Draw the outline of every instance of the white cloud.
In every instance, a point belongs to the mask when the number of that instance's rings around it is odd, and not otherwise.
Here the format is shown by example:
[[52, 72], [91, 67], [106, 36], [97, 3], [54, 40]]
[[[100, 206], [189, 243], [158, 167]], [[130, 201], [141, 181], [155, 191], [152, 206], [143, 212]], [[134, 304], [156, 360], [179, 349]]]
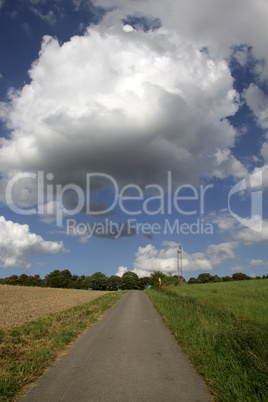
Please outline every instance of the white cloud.
[[[265, 143], [264, 141], [261, 152], [263, 157], [264, 157], [265, 161], [268, 162], [268, 141], [266, 141]], [[267, 170], [268, 170], [268, 166], [267, 164], [263, 167]], [[266, 139], [268, 139], [268, 135], [266, 135]], [[266, 185], [268, 181], [267, 179], [267, 178], [266, 179]], [[268, 175], [268, 174], [265, 176], [267, 177]]]
[[251, 224], [253, 228], [254, 217], [257, 222], [261, 222], [262, 226], [262, 231], [258, 232], [243, 225], [238, 222], [232, 217], [227, 209], [223, 209], [218, 214], [214, 213], [211, 213], [208, 218], [208, 220], [217, 225], [220, 231], [224, 238], [235, 240], [235, 241], [229, 244], [238, 244], [238, 242], [248, 245], [249, 244], [262, 244], [268, 242], [268, 221], [263, 219], [259, 216], [252, 217], [250, 222], [248, 219], [248, 223], [252, 223]]
[[268, 241], [268, 221], [264, 220], [262, 222], [262, 231], [260, 232], [256, 232], [250, 229], [246, 228], [240, 229], [234, 236], [235, 239], [246, 244], [258, 244], [267, 243]]
[[[244, 91], [245, 98], [248, 105], [254, 114], [258, 125], [263, 129], [266, 130], [268, 129], [268, 96], [258, 87], [254, 84], [251, 84], [248, 89]], [[266, 140], [264, 141], [262, 146], [261, 153], [267, 164], [268, 160], [268, 131], [266, 135]], [[268, 165], [264, 165], [263, 170], [265, 173], [264, 180], [264, 184], [268, 187]]]
[[[193, 41], [201, 47], [206, 46], [213, 55], [213, 57], [228, 57], [232, 51], [233, 46], [247, 45], [252, 48], [253, 55], [258, 59], [268, 59], [267, 41], [266, 43], [267, 33], [268, 5], [266, 0], [237, 0], [234, 2], [231, 0], [220, 0], [212, 2], [211, 0], [182, 0], [178, 1], [170, 0], [150, 0], [138, 1], [127, 0], [123, 2], [120, 0], [113, 0], [113, 6], [118, 7], [113, 13], [117, 13], [119, 18], [126, 15], [144, 15], [150, 18], [159, 18], [164, 27], [169, 27], [170, 31], [175, 31], [188, 40]], [[94, 4], [98, 6], [111, 7], [111, 0], [94, 0]], [[267, 78], [268, 72], [268, 65], [266, 62], [263, 66], [262, 72]], [[244, 61], [240, 50], [240, 59], [243, 63]]]
[[210, 271], [213, 269], [213, 265], [212, 265], [210, 260], [207, 257], [205, 253], [195, 253], [191, 255], [187, 253], [184, 252], [183, 263], [184, 270], [189, 271], [202, 270], [206, 272]]
[[234, 266], [233, 268], [232, 266], [232, 270], [231, 268], [232, 272], [236, 273], [239, 272], [243, 272], [243, 267], [239, 266]]
[[[149, 244], [145, 247], [139, 247], [134, 264], [134, 271], [139, 277], [148, 276], [153, 272], [158, 271], [174, 274], [177, 274], [177, 244], [173, 242], [163, 242], [163, 249], [158, 250], [151, 244]], [[197, 271], [199, 270], [207, 272], [212, 271], [213, 267], [227, 261], [233, 260], [235, 257], [233, 250], [239, 244], [230, 242], [228, 243], [224, 243], [217, 245], [210, 245], [204, 253], [198, 253], [190, 254], [183, 250], [183, 259], [182, 263], [183, 267], [183, 271], [189, 272], [190, 271]]]
[[208, 218], [213, 223], [217, 225], [221, 233], [222, 232], [223, 233], [232, 231], [232, 230], [236, 224], [237, 223], [235, 219], [232, 217], [227, 209], [223, 209], [216, 214], [215, 212], [211, 213]]
[[26, 33], [30, 36], [31, 35], [31, 31], [30, 27], [28, 23], [24, 22], [25, 23], [21, 23], [21, 26]]
[[106, 172], [121, 181], [159, 182], [165, 179], [167, 170], [173, 170], [176, 182], [197, 182], [200, 175], [213, 175], [224, 177], [231, 174], [239, 176], [246, 174], [245, 168], [228, 151], [234, 144], [237, 133], [225, 117], [235, 114], [238, 108], [237, 94], [233, 89], [233, 80], [226, 61], [213, 59], [206, 53], [200, 51], [198, 46], [173, 32], [162, 29], [146, 33], [142, 31], [124, 32], [122, 22], [107, 30], [107, 22], [89, 29], [85, 36], [75, 36], [69, 41], [60, 46], [57, 40], [48, 36], [44, 38], [39, 57], [30, 70], [31, 82], [19, 91], [9, 90], [9, 102], [0, 104], [0, 117], [12, 132], [11, 139], [1, 139], [0, 170], [5, 177], [12, 171], [31, 171], [42, 170], [54, 173], [54, 183], [74, 183], [84, 185], [85, 173], [96, 171]]
[[255, 259], [254, 261], [254, 259], [250, 261], [250, 265], [253, 266], [267, 265], [267, 262], [264, 261], [260, 259]]
[[206, 251], [206, 253], [210, 260], [212, 265], [215, 266], [220, 264], [224, 261], [230, 261], [234, 259], [235, 255], [233, 249], [237, 247], [238, 247], [239, 243], [235, 242], [226, 242], [216, 245], [210, 245]]
[[134, 268], [133, 272], [134, 272], [139, 276], [148, 276], [154, 271], [159, 271], [167, 273], [176, 273], [176, 248], [174, 247], [172, 248], [157, 250], [153, 245], [149, 244], [145, 247], [139, 247], [138, 251], [136, 254], [136, 259], [134, 263]]
[[33, 7], [32, 6], [31, 11], [44, 21], [52, 25], [54, 25], [56, 22], [56, 17], [53, 11], [51, 10], [50, 10], [46, 13], [44, 13], [39, 9]]
[[127, 24], [123, 26], [123, 30], [126, 32], [133, 32], [134, 30], [134, 29], [131, 25]]
[[62, 242], [56, 242], [46, 241], [40, 236], [31, 232], [28, 225], [22, 225], [6, 220], [2, 215], [0, 218], [0, 267], [20, 267], [29, 268], [31, 264], [30, 260], [34, 257], [39, 256], [57, 254], [65, 251]]
[[250, 84], [250, 85], [247, 90], [244, 91], [246, 101], [251, 110], [253, 111], [257, 119], [258, 125], [264, 129], [268, 129], [268, 98], [259, 88], [259, 87], [254, 84]]
[[250, 272], [249, 276], [252, 278], [256, 278], [256, 273], [252, 271], [253, 272]]
[[128, 271], [127, 267], [120, 266], [118, 269], [117, 273], [114, 275], [116, 275], [120, 277], [122, 277], [124, 273], [126, 273]]

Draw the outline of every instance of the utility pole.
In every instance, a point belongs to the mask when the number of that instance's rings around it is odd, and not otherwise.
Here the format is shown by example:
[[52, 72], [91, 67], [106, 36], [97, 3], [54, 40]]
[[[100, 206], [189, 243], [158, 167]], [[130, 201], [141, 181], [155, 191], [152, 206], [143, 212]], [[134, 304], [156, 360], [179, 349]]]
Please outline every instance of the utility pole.
[[181, 244], [178, 244], [177, 247], [177, 263], [178, 279], [181, 284], [183, 281], [183, 273], [182, 260], [183, 248]]

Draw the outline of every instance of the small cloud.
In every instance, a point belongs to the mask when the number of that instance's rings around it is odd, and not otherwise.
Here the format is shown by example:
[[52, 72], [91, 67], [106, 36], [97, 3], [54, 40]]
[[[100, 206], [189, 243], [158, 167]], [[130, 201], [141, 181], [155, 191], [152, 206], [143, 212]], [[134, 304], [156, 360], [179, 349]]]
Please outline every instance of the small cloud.
[[253, 266], [265, 265], [265, 262], [264, 261], [259, 259], [260, 260], [252, 260], [250, 261], [250, 265]]
[[56, 17], [53, 11], [52, 10], [48, 11], [48, 13], [47, 14], [43, 13], [39, 10], [35, 8], [31, 8], [31, 11], [40, 18], [44, 21], [50, 24], [50, 25], [54, 25], [56, 22]]
[[256, 259], [255, 261], [254, 259], [250, 261], [250, 265], [253, 267], [260, 266], [264, 266], [268, 267], [268, 261], [264, 261], [260, 259]]
[[30, 35], [30, 27], [28, 23], [26, 22], [22, 23], [21, 22], [21, 26], [25, 32], [29, 35]]
[[238, 272], [242, 272], [243, 271], [243, 267], [239, 266], [233, 266], [235, 267], [231, 268], [232, 272], [237, 273]]
[[208, 217], [209, 221], [213, 222], [212, 223], [217, 225], [220, 232], [222, 232], [231, 231], [233, 228], [236, 222], [227, 209], [223, 209], [218, 213], [211, 213]]
[[79, 11], [81, 6], [82, 0], [72, 0], [74, 8], [74, 11]]
[[128, 271], [127, 267], [120, 266], [118, 269], [117, 273], [116, 274], [117, 276], [122, 277], [124, 273], [126, 273]]
[[234, 259], [235, 255], [233, 249], [237, 247], [238, 247], [239, 243], [237, 242], [225, 242], [227, 243], [223, 243], [216, 245], [210, 245], [206, 251], [206, 253], [209, 257], [210, 260], [213, 266], [219, 265], [220, 264], [225, 261], [229, 261]]
[[127, 24], [123, 26], [123, 30], [126, 32], [133, 32], [134, 30], [134, 29], [131, 25]]
[[82, 22], [81, 22], [78, 27], [78, 31], [82, 34], [84, 34], [87, 28], [87, 26]]
[[263, 220], [262, 223], [262, 230], [259, 232], [254, 231], [250, 229], [245, 228], [237, 232], [238, 233], [234, 236], [236, 240], [237, 240], [245, 244], [264, 244], [268, 242], [268, 221]]

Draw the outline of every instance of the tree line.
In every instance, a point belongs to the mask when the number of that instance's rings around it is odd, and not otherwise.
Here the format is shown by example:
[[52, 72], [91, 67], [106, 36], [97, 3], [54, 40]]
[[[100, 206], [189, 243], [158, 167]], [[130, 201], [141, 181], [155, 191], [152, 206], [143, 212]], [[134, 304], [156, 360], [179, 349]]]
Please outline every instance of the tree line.
[[[154, 272], [148, 277], [139, 278], [138, 275], [133, 272], [128, 271], [121, 277], [114, 275], [108, 277], [104, 274], [98, 271], [90, 276], [81, 275], [83, 276], [74, 275], [68, 270], [55, 270], [47, 275], [42, 280], [39, 275], [34, 275], [34, 276], [23, 274], [19, 276], [15, 275], [2, 279], [0, 279], [0, 284], [9, 285], [44, 287], [57, 288], [93, 290], [106, 290], [111, 291], [137, 289], [138, 290], [142, 290], [149, 286], [157, 287], [158, 286], [175, 286], [181, 283], [186, 283], [185, 279], [176, 275], [166, 274], [159, 271]], [[232, 277], [228, 276], [220, 277], [217, 275], [214, 276], [208, 273], [202, 273], [196, 278], [190, 278], [187, 284], [194, 284], [220, 282], [243, 280], [252, 280], [252, 278], [243, 273], [234, 273]], [[263, 275], [262, 278], [258, 276], [254, 279], [266, 279], [268, 276]]]
[[125, 272], [122, 277], [114, 275], [108, 277], [104, 274], [98, 271], [90, 276], [81, 275], [83, 276], [74, 275], [68, 270], [55, 270], [47, 275], [42, 280], [39, 275], [34, 275], [34, 276], [23, 274], [19, 276], [15, 275], [2, 279], [0, 279], [0, 284], [7, 285], [29, 286], [72, 289], [97, 290], [105, 290], [112, 291], [132, 289], [138, 289], [142, 290], [146, 287], [150, 285], [150, 277], [146, 278], [139, 278], [138, 275], [133, 272]]
[[221, 282], [238, 281], [242, 280], [263, 279], [267, 279], [268, 275], [263, 275], [262, 277], [258, 276], [254, 278], [251, 277], [243, 273], [235, 273], [231, 276], [233, 277], [228, 276], [220, 277], [217, 275], [213, 276], [208, 273], [202, 273], [196, 278], [193, 277], [189, 279], [188, 284], [210, 283], [217, 282]]

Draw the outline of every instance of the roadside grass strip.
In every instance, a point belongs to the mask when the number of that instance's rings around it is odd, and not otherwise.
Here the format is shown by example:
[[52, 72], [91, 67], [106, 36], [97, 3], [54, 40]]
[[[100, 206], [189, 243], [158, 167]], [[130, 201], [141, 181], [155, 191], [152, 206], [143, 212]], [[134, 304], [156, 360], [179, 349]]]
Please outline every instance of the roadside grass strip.
[[[185, 294], [186, 287], [182, 287], [177, 290], [157, 289], [146, 289], [147, 293], [169, 329], [175, 336], [178, 342], [198, 371], [205, 379], [209, 388], [213, 394], [216, 401], [239, 401], [243, 402], [268, 401], [268, 369], [267, 365], [268, 359], [267, 347], [268, 333], [267, 319], [254, 321], [233, 312], [231, 305], [225, 308], [223, 305], [217, 304], [207, 298], [189, 296]], [[196, 285], [203, 290], [211, 285]], [[219, 284], [218, 289], [223, 285]]]
[[88, 303], [74, 307], [64, 311], [47, 315], [34, 321], [10, 328], [0, 330], [0, 396], [1, 400], [6, 401], [14, 400], [15, 396], [21, 391], [22, 387], [32, 382], [42, 375], [45, 369], [52, 364], [68, 344], [73, 341], [87, 328], [97, 321], [99, 317], [117, 301], [122, 297], [125, 291], [106, 294]]

